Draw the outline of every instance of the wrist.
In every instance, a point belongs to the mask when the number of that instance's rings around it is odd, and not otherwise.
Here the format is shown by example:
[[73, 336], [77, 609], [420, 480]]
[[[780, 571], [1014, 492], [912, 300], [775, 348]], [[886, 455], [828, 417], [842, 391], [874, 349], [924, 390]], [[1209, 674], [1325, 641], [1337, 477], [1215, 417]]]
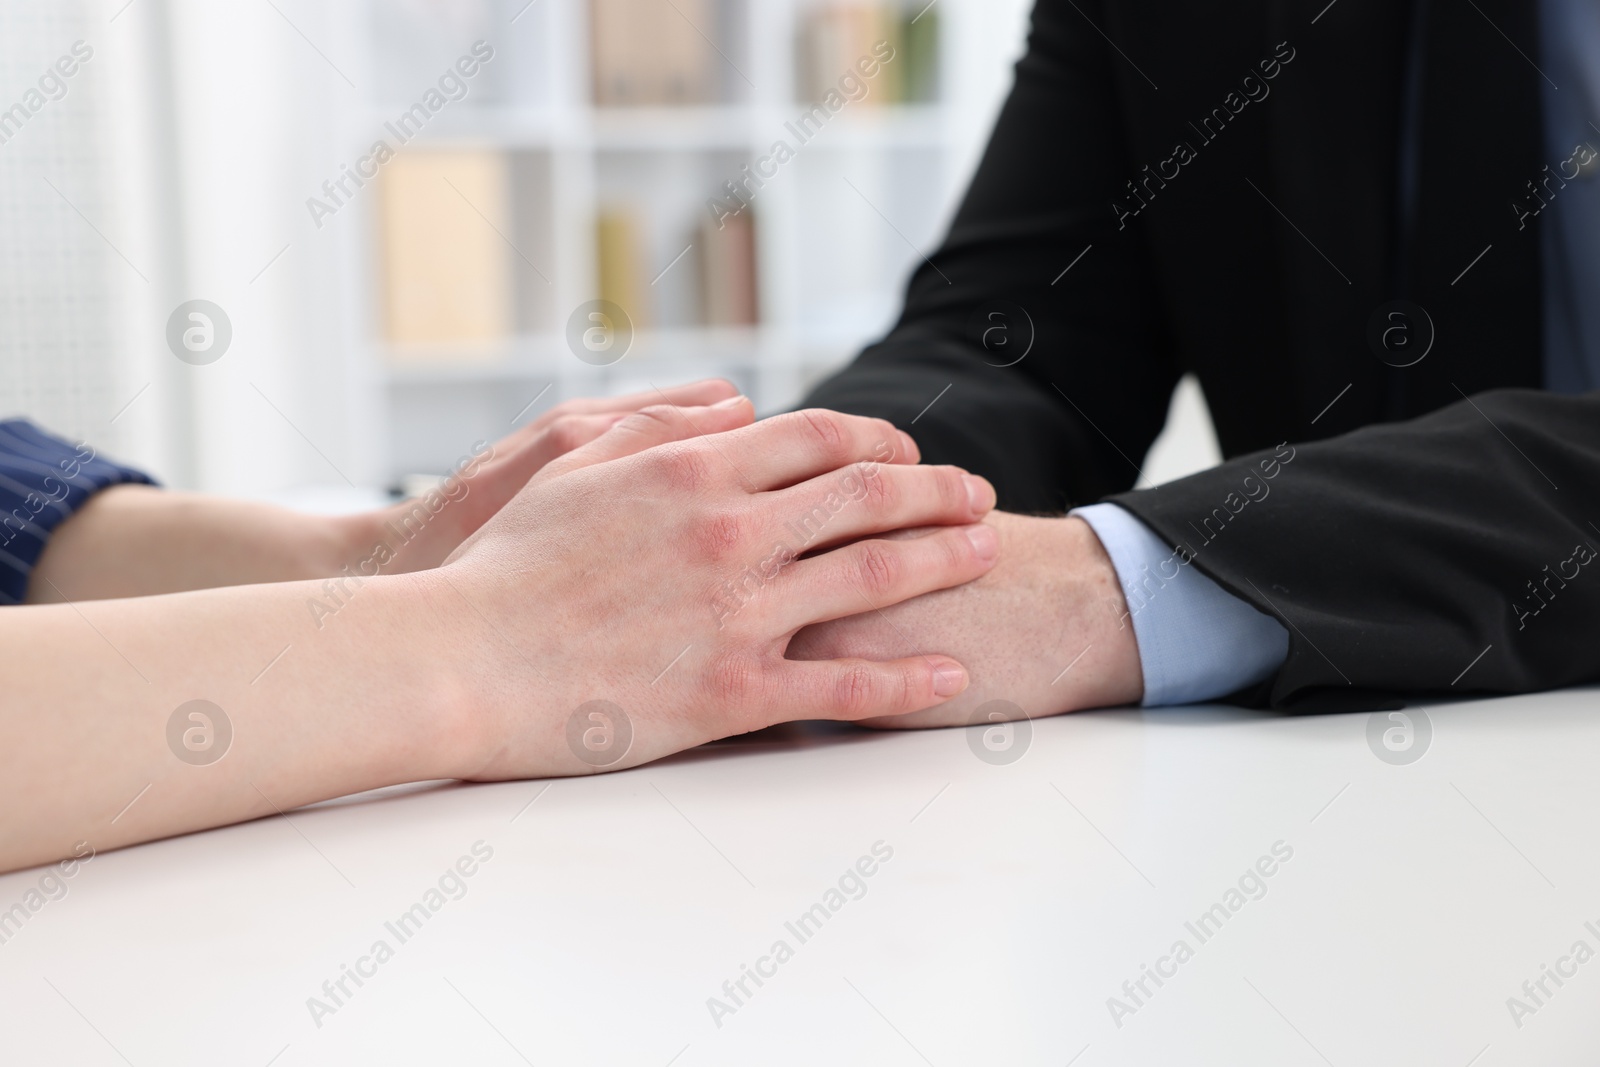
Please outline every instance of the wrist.
[[[419, 735], [426, 739], [429, 751], [418, 754], [432, 777], [487, 781], [567, 775], [581, 768], [566, 752], [566, 713], [554, 708], [550, 681], [558, 675], [536, 650], [548, 642], [518, 626], [513, 633], [491, 619], [502, 619], [502, 607], [467, 568], [455, 564], [384, 577], [391, 603], [384, 606], [385, 614], [407, 621], [405, 659], [421, 664], [420, 677], [411, 683], [434, 710]], [[537, 612], [527, 621], [537, 628]]]
[[317, 577], [326, 577], [348, 573], [352, 574], [379, 573], [370, 566], [363, 572], [361, 564], [371, 557], [381, 539], [382, 527], [388, 508], [345, 515], [330, 516], [322, 519], [314, 533], [309, 546], [309, 563]]
[[994, 512], [988, 520], [1002, 531], [1002, 564], [1017, 567], [1015, 581], [1027, 602], [1020, 612], [1013, 610], [1011, 624], [1038, 629], [1054, 637], [1043, 652], [1045, 670], [1031, 673], [1034, 685], [1022, 689], [1032, 700], [1023, 707], [1045, 714], [1140, 704], [1143, 694], [1143, 679], [1136, 638], [1116, 569], [1092, 527], [1077, 516], [1037, 517]]
[[1122, 586], [1114, 564], [1092, 527], [1079, 517], [1051, 520], [1064, 564], [1059, 570], [1069, 584], [1062, 601], [1086, 621], [1086, 668], [1074, 687], [1075, 709], [1140, 704], [1144, 691], [1142, 667], [1136, 638]]
[[492, 672], [483, 671], [482, 620], [474, 628], [460, 613], [470, 610], [435, 571], [360, 578], [363, 591], [346, 602], [367, 601], [356, 622], [353, 653], [372, 686], [372, 706], [388, 728], [389, 739], [380, 757], [389, 769], [388, 777], [396, 782], [468, 777], [481, 762], [490, 738], [485, 711]]

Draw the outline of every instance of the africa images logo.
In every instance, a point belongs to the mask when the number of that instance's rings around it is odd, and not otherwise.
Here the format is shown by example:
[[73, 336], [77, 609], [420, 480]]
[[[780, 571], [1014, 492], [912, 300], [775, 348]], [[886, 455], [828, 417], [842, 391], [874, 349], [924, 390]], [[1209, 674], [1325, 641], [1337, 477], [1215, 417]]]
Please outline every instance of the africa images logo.
[[1416, 708], [1402, 711], [1376, 712], [1369, 715], [1366, 727], [1367, 743], [1372, 753], [1385, 763], [1398, 766], [1408, 765], [1421, 759], [1431, 745], [1432, 733], [1431, 721], [1425, 712]]
[[227, 352], [232, 340], [231, 320], [220, 306], [208, 300], [196, 299], [181, 303], [170, 315], [166, 327], [166, 338], [169, 348], [178, 359], [191, 365], [202, 366], [216, 362]]

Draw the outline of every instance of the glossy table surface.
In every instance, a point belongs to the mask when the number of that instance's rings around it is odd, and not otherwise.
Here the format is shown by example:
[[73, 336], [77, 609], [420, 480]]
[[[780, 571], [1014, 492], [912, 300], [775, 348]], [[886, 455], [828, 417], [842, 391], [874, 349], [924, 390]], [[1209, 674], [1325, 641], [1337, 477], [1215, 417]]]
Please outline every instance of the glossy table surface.
[[1008, 738], [973, 729], [886, 734], [808, 723], [722, 743], [628, 772], [546, 782], [409, 786], [95, 857], [58, 883], [38, 869], [1, 877], [0, 1064], [428, 1064], [1008, 1064], [1494, 1065], [1592, 1063], [1600, 1044], [1600, 802], [1600, 692], [1573, 691], [1419, 708], [1405, 721], [1354, 715], [1289, 718], [1215, 707], [1089, 713], [1038, 721]]

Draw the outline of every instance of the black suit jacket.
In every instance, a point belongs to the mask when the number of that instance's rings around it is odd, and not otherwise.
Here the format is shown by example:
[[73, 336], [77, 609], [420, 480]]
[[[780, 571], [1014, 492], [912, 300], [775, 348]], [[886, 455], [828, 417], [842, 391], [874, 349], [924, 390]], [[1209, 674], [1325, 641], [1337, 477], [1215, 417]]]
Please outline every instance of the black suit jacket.
[[[1533, 0], [1336, 0], [1038, 0], [1029, 45], [990, 143], [944, 243], [912, 276], [903, 316], [890, 334], [813, 392], [807, 403], [890, 418], [915, 436], [927, 461], [959, 463], [994, 480], [1004, 509], [1048, 512], [1110, 496], [1181, 551], [1181, 558], [1289, 627], [1289, 658], [1273, 680], [1235, 699], [1286, 708], [1392, 706], [1396, 693], [1518, 692], [1600, 678], [1600, 564], [1588, 565], [1600, 529], [1600, 398], [1542, 394], [1537, 204], [1558, 192], [1542, 157]], [[1227, 462], [1155, 490], [1129, 492], [1184, 371], [1202, 383]]]

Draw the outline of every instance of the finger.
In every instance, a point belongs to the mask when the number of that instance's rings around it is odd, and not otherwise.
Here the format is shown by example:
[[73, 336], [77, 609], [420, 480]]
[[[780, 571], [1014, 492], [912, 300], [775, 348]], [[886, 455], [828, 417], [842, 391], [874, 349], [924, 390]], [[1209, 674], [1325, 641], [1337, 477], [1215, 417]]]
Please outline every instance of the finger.
[[[564, 401], [552, 407], [496, 442], [493, 451], [496, 455], [508, 454], [538, 442], [542, 436], [572, 420], [609, 415], [613, 423], [624, 414], [657, 404], [675, 404], [687, 406], [706, 406], [737, 395], [739, 390], [732, 383], [722, 379], [705, 379], [700, 381], [614, 397], [576, 398]], [[563, 454], [572, 447], [552, 451], [551, 456]]]
[[545, 461], [589, 442], [602, 433], [622, 417], [624, 413], [577, 414], [568, 412], [542, 422], [537, 426], [531, 424], [520, 429], [516, 435], [506, 438], [495, 446], [493, 462], [521, 461], [531, 454], [536, 454]]
[[940, 704], [961, 693], [968, 686], [968, 674], [959, 662], [941, 655], [919, 655], [883, 662], [858, 659], [823, 661], [787, 661], [777, 670], [788, 707], [771, 711], [775, 722], [797, 717], [851, 720], [908, 714]]
[[635, 454], [650, 448], [707, 434], [720, 433], [750, 425], [754, 418], [753, 407], [747, 397], [735, 396], [704, 407], [682, 407], [675, 405], [652, 405], [624, 415], [611, 427], [596, 439], [549, 463], [544, 469], [554, 474]]
[[808, 625], [885, 608], [922, 594], [959, 585], [982, 576], [992, 568], [998, 557], [998, 536], [993, 527], [983, 524], [943, 529], [928, 536], [898, 541], [867, 539], [791, 564], [773, 599], [772, 613], [785, 632], [795, 632]]
[[885, 533], [909, 527], [962, 525], [980, 520], [995, 506], [995, 490], [985, 479], [951, 466], [857, 464], [759, 498], [768, 533], [791, 546], [798, 555], [864, 536]]
[[757, 491], [779, 490], [848, 464], [867, 461], [898, 464], [915, 463], [921, 456], [911, 438], [885, 420], [844, 414], [824, 409], [805, 409], [768, 418], [730, 437], [727, 446]]
[[623, 411], [590, 415], [566, 415], [548, 424], [538, 433], [495, 451], [489, 461], [483, 464], [478, 473], [479, 479], [508, 480], [517, 483], [512, 486], [513, 492], [550, 461], [595, 440], [627, 415]]
[[666, 386], [606, 400], [604, 410], [634, 410], [655, 404], [674, 404], [682, 406], [710, 406], [720, 401], [741, 395], [740, 389], [727, 379], [713, 378], [678, 385]]
[[740, 394], [734, 384], [724, 379], [705, 379], [696, 382], [648, 390], [616, 397], [578, 398], [564, 402], [558, 406], [573, 414], [595, 414], [636, 411], [645, 407], [663, 404], [673, 404], [693, 407], [708, 406]]

